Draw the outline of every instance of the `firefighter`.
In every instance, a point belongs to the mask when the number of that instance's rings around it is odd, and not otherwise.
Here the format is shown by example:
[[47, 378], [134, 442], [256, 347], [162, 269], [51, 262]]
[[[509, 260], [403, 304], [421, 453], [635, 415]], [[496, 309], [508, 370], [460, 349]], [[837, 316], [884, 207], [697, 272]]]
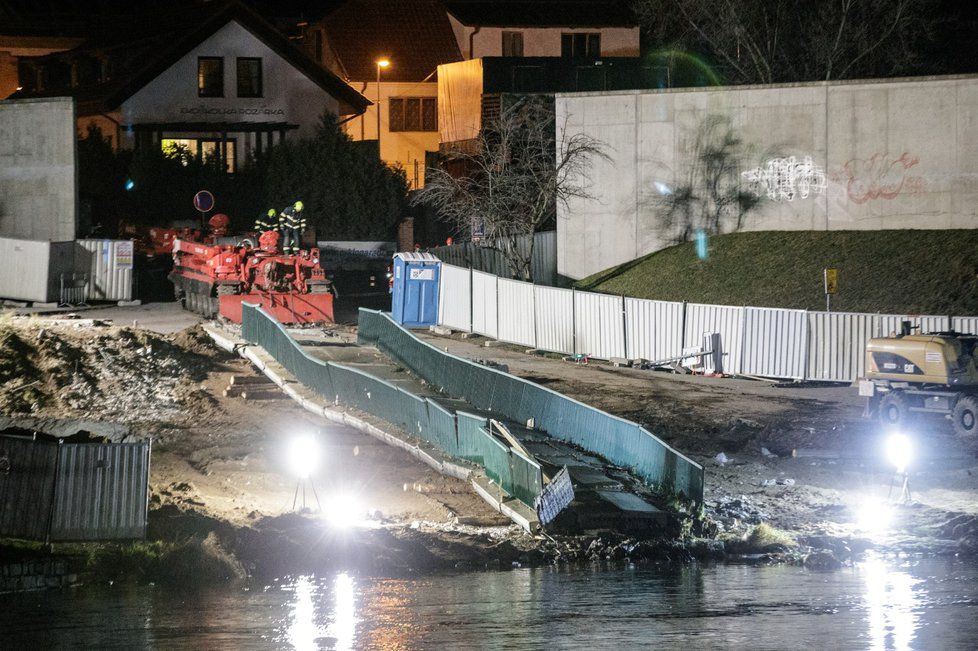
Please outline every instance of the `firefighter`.
[[306, 221], [303, 211], [303, 205], [302, 201], [297, 201], [292, 205], [287, 207], [280, 212], [279, 217], [279, 228], [282, 233], [282, 252], [285, 254], [298, 254], [301, 240], [302, 234], [306, 228]]
[[277, 214], [275, 209], [271, 208], [265, 213], [260, 213], [256, 219], [254, 225], [254, 230], [260, 233], [271, 230], [276, 230], [278, 226]]

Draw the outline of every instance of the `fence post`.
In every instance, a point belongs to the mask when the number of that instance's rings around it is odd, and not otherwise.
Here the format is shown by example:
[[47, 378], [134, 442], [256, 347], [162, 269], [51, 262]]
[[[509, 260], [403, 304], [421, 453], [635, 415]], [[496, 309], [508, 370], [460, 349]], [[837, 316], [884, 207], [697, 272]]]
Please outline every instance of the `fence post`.
[[470, 317], [469, 320], [469, 331], [470, 333], [474, 332], [474, 275], [472, 267], [470, 263], [469, 268], [470, 275], [469, 310]]
[[741, 311], [741, 345], [739, 351], [739, 357], [737, 361], [737, 374], [743, 375], [744, 371], [744, 361], [747, 339], [746, 335], [747, 321], [746, 317], [748, 308], [747, 306], [742, 306]]
[[625, 295], [621, 295], [621, 316], [623, 339], [623, 354], [626, 359], [630, 359], [628, 352], [629, 352], [628, 345], [627, 326], [626, 303]]
[[681, 355], [685, 346], [685, 331], [687, 319], [687, 301], [684, 300], [682, 303], [681, 322], [680, 327], [680, 350], [676, 353]]
[[809, 366], [810, 340], [811, 334], [810, 329], [809, 312], [806, 308], [804, 312], [803, 345], [804, 346], [802, 359], [803, 363], [802, 377], [802, 381], [807, 381], [809, 378]]
[[572, 293], [572, 348], [571, 355], [577, 355], [577, 343], [576, 320], [576, 289], [572, 287], [571, 289]]

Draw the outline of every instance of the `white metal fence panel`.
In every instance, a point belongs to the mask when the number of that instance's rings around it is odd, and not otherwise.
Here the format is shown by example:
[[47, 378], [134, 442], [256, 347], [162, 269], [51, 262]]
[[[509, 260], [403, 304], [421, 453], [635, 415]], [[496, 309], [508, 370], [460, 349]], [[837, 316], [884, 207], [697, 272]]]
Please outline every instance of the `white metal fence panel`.
[[864, 369], [865, 347], [869, 339], [875, 336], [875, 315], [858, 313], [839, 313], [809, 312], [807, 317], [809, 323], [807, 379], [825, 381], [850, 382], [863, 375]]
[[442, 264], [440, 277], [439, 298], [439, 324], [451, 328], [468, 332], [471, 331], [470, 280], [470, 271], [466, 269], [446, 264]]
[[682, 353], [682, 332], [683, 304], [679, 302], [671, 302], [630, 298], [625, 298], [625, 312], [627, 357], [633, 359], [641, 358], [651, 361], [662, 360], [678, 356]]
[[105, 240], [83, 239], [76, 242], [89, 253], [89, 283], [88, 298], [92, 300], [108, 300], [115, 301], [132, 299], [134, 257], [134, 247], [133, 240]]
[[801, 379], [805, 377], [806, 367], [805, 358], [808, 324], [805, 310], [798, 310], [745, 307], [741, 372], [745, 374], [769, 377]]
[[534, 301], [534, 286], [530, 283], [504, 279], [498, 279], [498, 336], [500, 340], [532, 347], [536, 347], [536, 331]]
[[534, 285], [534, 295], [537, 348], [550, 351], [568, 354], [573, 353], [574, 345], [574, 320], [573, 307], [574, 303], [572, 290], [553, 288]]
[[[684, 347], [692, 347], [702, 345], [704, 335], [710, 333], [719, 333], [722, 355], [722, 373], [736, 373], [740, 372], [742, 333], [744, 307], [722, 306], [689, 303], [686, 307], [686, 323], [684, 335]], [[714, 367], [713, 356], [704, 357], [704, 369], [709, 372], [719, 371]]]
[[472, 331], [493, 338], [498, 338], [498, 323], [497, 312], [498, 308], [497, 281], [497, 276], [487, 273], [472, 270]]
[[898, 315], [876, 315], [876, 326], [874, 330], [874, 336], [888, 336], [901, 333], [901, 325], [903, 321], [910, 321], [913, 334], [921, 334], [933, 332], [942, 332], [950, 329], [950, 319], [946, 316], [938, 316], [926, 315], [922, 316]]
[[952, 321], [953, 330], [967, 334], [974, 334], [978, 335], [978, 316], [973, 317], [954, 317]]
[[575, 353], [585, 354], [598, 358], [625, 357], [624, 332], [624, 317], [621, 297], [604, 294], [575, 291], [575, 299], [576, 348]]

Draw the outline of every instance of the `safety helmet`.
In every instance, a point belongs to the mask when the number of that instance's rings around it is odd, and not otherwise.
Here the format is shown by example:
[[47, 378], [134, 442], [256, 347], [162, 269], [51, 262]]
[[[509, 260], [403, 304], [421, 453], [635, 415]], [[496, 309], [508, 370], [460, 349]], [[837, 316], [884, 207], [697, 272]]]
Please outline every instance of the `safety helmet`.
[[303, 205], [302, 201], [296, 201], [294, 205], [295, 210], [299, 211], [303, 210]]
[[276, 212], [275, 209], [269, 209], [267, 213], [267, 216], [270, 217], [274, 217], [276, 216]]

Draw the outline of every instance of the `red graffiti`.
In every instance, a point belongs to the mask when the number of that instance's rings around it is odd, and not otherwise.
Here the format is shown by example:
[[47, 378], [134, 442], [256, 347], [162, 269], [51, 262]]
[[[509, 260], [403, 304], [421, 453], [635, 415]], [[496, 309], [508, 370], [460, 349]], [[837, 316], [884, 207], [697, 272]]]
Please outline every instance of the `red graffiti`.
[[913, 193], [922, 191], [926, 184], [923, 177], [910, 174], [909, 170], [919, 163], [919, 158], [905, 152], [898, 157], [893, 157], [886, 153], [877, 153], [867, 159], [854, 158], [845, 163], [841, 169], [832, 174], [832, 179], [837, 182], [846, 184], [849, 199], [856, 204], [862, 204], [875, 199], [893, 199], [902, 193]]

